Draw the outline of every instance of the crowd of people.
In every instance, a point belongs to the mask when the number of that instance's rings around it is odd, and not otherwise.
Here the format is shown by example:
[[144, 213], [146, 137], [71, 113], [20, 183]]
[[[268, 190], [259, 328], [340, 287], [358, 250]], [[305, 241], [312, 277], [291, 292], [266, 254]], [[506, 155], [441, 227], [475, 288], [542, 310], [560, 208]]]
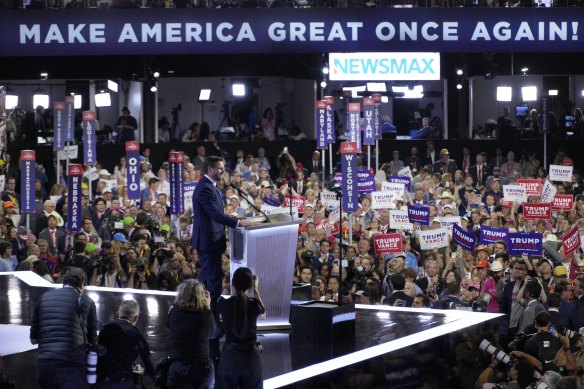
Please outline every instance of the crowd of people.
[[[220, 212], [234, 220], [259, 214], [256, 209], [288, 212], [288, 195], [301, 199], [302, 205], [298, 210], [302, 223], [299, 230], [295, 272], [290, 282], [311, 285], [314, 300], [423, 308], [466, 309], [505, 314], [496, 331], [483, 335], [499, 348], [509, 352], [517, 363], [527, 361], [531, 367], [542, 374], [549, 370], [568, 376], [583, 371], [579, 350], [584, 344], [580, 329], [584, 315], [581, 249], [570, 255], [562, 255], [561, 239], [575, 224], [583, 235], [584, 199], [580, 172], [574, 170], [570, 182], [553, 182], [559, 194], [574, 195], [573, 209], [553, 212], [549, 220], [529, 220], [522, 215], [522, 204], [504, 202], [502, 186], [515, 183], [522, 177], [547, 179], [547, 171], [531, 152], [516, 160], [514, 150], [488, 155], [465, 148], [460, 161], [451, 160], [447, 149], [435, 150], [433, 142], [428, 140], [424, 153], [414, 147], [404, 160], [394, 153], [391, 161], [383, 163], [374, 177], [377, 191], [386, 180], [408, 166], [412, 174], [410, 194], [398, 199], [387, 209], [374, 209], [370, 193], [360, 195], [359, 209], [351, 214], [351, 230], [347, 214], [334, 225], [334, 206], [322, 200], [323, 185], [320, 152], [315, 150], [310, 160], [298, 163], [285, 147], [278, 155], [268, 157], [264, 148], [247, 156], [241, 149], [226, 166], [221, 158], [206, 156], [204, 146], [191, 156], [185, 155], [184, 181], [202, 183], [205, 176], [217, 188]], [[126, 164], [123, 157], [112, 174], [97, 166], [100, 177], [91, 186], [93, 200], [89, 201], [89, 186], [84, 184], [82, 230], [73, 234], [65, 230], [68, 215], [66, 182], [58, 183], [47, 189], [40, 180], [37, 186], [37, 212], [30, 215], [28, 230], [25, 218], [20, 216], [16, 179], [9, 179], [2, 200], [0, 224], [0, 270], [32, 270], [52, 282], [62, 282], [63, 269], [74, 267], [82, 269], [89, 285], [139, 289], [176, 290], [192, 280], [200, 280], [211, 290], [208, 284], [210, 268], [204, 262], [216, 254], [221, 264], [219, 290], [229, 294], [229, 247], [211, 255], [192, 235], [205, 233], [195, 219], [208, 210], [194, 209], [190, 200], [185, 200], [185, 214], [171, 215], [169, 200], [168, 164], [164, 163], [154, 173], [147, 152], [141, 156], [142, 194], [139, 200], [128, 199], [125, 183]], [[460, 215], [462, 228], [478, 236], [482, 226], [504, 227], [511, 231], [542, 233], [545, 250], [539, 255], [508, 255], [508, 241], [500, 240], [493, 244], [477, 245], [474, 251], [465, 250], [452, 240], [447, 247], [422, 251], [418, 231], [441, 228], [440, 217]], [[477, 362], [486, 360], [475, 334], [461, 342], [472, 350], [457, 360], [461, 387], [480, 387], [497, 376], [479, 372]], [[413, 230], [390, 228], [390, 211], [404, 208], [409, 204], [424, 204], [430, 208], [430, 226], [413, 225]], [[375, 252], [373, 241], [377, 234], [402, 233], [404, 252], [389, 254]], [[573, 166], [572, 160], [560, 149], [551, 164]], [[554, 329], [553, 339], [538, 333], [547, 333], [551, 324]], [[366, 170], [365, 158], [359, 156], [360, 170]], [[502, 365], [494, 359], [490, 366], [500, 371]], [[43, 202], [43, 191], [49, 192], [52, 196]], [[550, 363], [551, 349], [559, 356]], [[528, 202], [539, 202], [538, 197], [530, 197]]]

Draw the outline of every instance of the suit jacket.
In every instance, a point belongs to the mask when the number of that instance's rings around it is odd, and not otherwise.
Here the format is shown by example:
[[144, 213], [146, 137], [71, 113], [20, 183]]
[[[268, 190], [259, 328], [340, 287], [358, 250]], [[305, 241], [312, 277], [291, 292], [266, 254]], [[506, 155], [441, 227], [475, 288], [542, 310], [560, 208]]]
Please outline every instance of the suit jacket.
[[443, 174], [447, 172], [450, 173], [454, 178], [457, 167], [455, 160], [449, 159], [447, 163], [445, 165], [439, 160], [433, 164], [433, 173], [438, 173]]
[[319, 159], [317, 166], [317, 169], [319, 169], [315, 171], [313, 163], [314, 163], [312, 159], [309, 160], [305, 162], [307, 163], [303, 166], [305, 168], [309, 176], [312, 172], [316, 172], [318, 174], [322, 173], [322, 161]]
[[574, 331], [578, 331], [580, 327], [578, 316], [577, 307], [573, 304], [562, 301], [561, 300], [559, 310], [559, 314], [568, 318], [569, 322], [568, 328]]
[[[152, 202], [151, 196], [151, 192], [149, 187], [142, 190], [141, 191], [141, 202], [143, 202], [146, 200], [151, 200]], [[155, 192], [156, 200], [153, 201], [156, 201], [158, 197], [158, 193], [156, 190]]]
[[194, 221], [192, 237], [192, 246], [199, 251], [217, 251], [222, 252], [226, 249], [225, 226], [235, 228], [238, 223], [237, 219], [224, 214], [224, 201], [220, 192], [207, 177], [203, 176], [197, 185], [193, 194], [193, 207]]
[[475, 164], [469, 168], [469, 173], [473, 178], [476, 187], [477, 186], [485, 186], [486, 184], [487, 176], [488, 178], [491, 174], [491, 167], [486, 164], [483, 164], [480, 178], [478, 172], [478, 166], [479, 165]]
[[403, 300], [402, 301], [402, 306], [411, 307], [414, 299], [401, 290], [394, 292], [388, 296], [388, 297], [383, 300], [383, 304], [393, 306], [393, 305], [397, 299]]
[[59, 252], [63, 251], [63, 247], [59, 243], [64, 242], [61, 237], [65, 236], [65, 232], [57, 228], [55, 233], [56, 235], [56, 247], [53, 243], [50, 232], [48, 227], [39, 232], [38, 239], [43, 239], [47, 241], [49, 246], [49, 252], [54, 255], [59, 253]]

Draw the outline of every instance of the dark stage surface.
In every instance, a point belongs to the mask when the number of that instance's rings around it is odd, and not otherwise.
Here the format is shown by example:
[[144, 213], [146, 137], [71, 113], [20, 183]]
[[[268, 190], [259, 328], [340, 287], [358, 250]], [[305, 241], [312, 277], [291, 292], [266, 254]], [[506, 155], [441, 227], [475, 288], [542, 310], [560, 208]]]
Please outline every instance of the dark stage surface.
[[[400, 350], [399, 355], [416, 344], [421, 344], [493, 319], [498, 315], [462, 311], [444, 311], [357, 305], [355, 313], [335, 316], [335, 338], [324, 335], [321, 331], [317, 337], [303, 331], [273, 332], [261, 332], [257, 338], [263, 347], [264, 388], [287, 387], [295, 382], [300, 387], [315, 385], [318, 377], [340, 368], [336, 373], [343, 373], [360, 362], [369, 363], [376, 358]], [[36, 350], [28, 340], [31, 311], [37, 298], [52, 287], [43, 286], [45, 281], [31, 272], [0, 273], [0, 295], [4, 296], [0, 301], [0, 353], [3, 357], [9, 375], [17, 384], [17, 388], [35, 388], [36, 384], [33, 372], [36, 372]], [[168, 331], [165, 325], [166, 315], [174, 298], [173, 293], [163, 292], [140, 293], [133, 290], [119, 290], [91, 287], [87, 293], [96, 303], [100, 328], [113, 317], [122, 299], [133, 298], [140, 303], [141, 313], [137, 326], [145, 336], [150, 346], [154, 360], [167, 354]], [[323, 303], [304, 308], [308, 317], [314, 313], [308, 310], [333, 309]]]

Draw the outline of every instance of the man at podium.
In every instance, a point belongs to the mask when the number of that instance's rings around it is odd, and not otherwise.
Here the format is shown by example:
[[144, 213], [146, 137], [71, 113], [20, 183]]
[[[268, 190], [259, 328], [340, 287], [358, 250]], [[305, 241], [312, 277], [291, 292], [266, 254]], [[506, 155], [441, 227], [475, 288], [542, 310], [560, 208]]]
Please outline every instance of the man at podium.
[[192, 247], [198, 251], [201, 267], [201, 274], [200, 279], [206, 287], [211, 296], [211, 307], [214, 314], [216, 314], [216, 305], [222, 289], [222, 280], [221, 255], [226, 251], [226, 239], [225, 226], [233, 228], [239, 226], [248, 226], [254, 224], [253, 220], [239, 219], [224, 214], [225, 199], [217, 184], [225, 170], [224, 159], [216, 156], [208, 156], [205, 161], [203, 167], [204, 175], [198, 183], [193, 194], [193, 204], [194, 222], [192, 236]]

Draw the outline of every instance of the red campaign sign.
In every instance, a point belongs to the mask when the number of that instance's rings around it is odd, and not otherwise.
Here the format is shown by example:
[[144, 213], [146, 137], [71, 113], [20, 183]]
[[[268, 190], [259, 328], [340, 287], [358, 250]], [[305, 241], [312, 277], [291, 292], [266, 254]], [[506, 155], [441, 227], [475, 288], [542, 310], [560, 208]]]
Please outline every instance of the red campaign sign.
[[184, 161], [184, 154], [181, 150], [181, 152], [170, 152], [169, 155], [169, 163], [180, 163]]
[[139, 151], [140, 147], [140, 142], [136, 141], [126, 141], [125, 144], [125, 150], [128, 151]]
[[557, 194], [556, 194], [553, 201], [552, 205], [552, 209], [554, 210], [567, 211], [571, 210], [573, 207], [573, 199], [574, 201], [573, 195], [569, 194], [563, 194], [565, 195]]
[[327, 104], [326, 100], [316, 100], [316, 109], [326, 109], [327, 105]]
[[82, 114], [82, 119], [83, 121], [87, 121], [96, 120], [96, 113], [92, 111], [84, 111]]
[[376, 254], [395, 253], [403, 253], [403, 239], [400, 233], [392, 233], [390, 234], [382, 234], [374, 235], [373, 238], [374, 249]]
[[83, 169], [81, 164], [69, 164], [68, 172], [68, 176], [81, 176], [83, 173]]
[[340, 146], [340, 153], [343, 154], [353, 154], [357, 152], [357, 146], [356, 142], [342, 142]]
[[19, 159], [22, 161], [35, 161], [36, 159], [36, 152], [33, 150], [21, 150]]
[[526, 220], [533, 220], [538, 219], [547, 220], [551, 218], [551, 212], [552, 208], [550, 203], [523, 203], [523, 215]]
[[333, 96], [324, 96], [323, 98], [327, 103], [327, 104], [332, 106], [333, 105], [335, 100]]
[[574, 225], [562, 238], [562, 245], [564, 256], [566, 257], [570, 255], [578, 249], [579, 249], [581, 244], [579, 231], [577, 225]]
[[320, 221], [316, 227], [318, 229], [320, 229], [326, 232], [327, 232], [327, 229], [330, 229], [328, 237], [329, 236], [331, 236], [336, 235], [340, 233], [340, 224], [337, 222], [331, 222], [327, 220], [329, 219], [324, 219]]
[[[303, 215], [304, 211], [305, 197], [303, 196], [296, 195], [292, 196], [292, 206], [298, 208], [298, 213]], [[285, 207], [290, 207], [290, 195], [285, 195], [284, 198], [284, 202], [282, 206], [282, 207], [287, 208]]]
[[517, 184], [525, 187], [527, 196], [535, 196], [539, 197], [541, 193], [541, 190], [543, 185], [543, 181], [539, 179], [518, 179]]

